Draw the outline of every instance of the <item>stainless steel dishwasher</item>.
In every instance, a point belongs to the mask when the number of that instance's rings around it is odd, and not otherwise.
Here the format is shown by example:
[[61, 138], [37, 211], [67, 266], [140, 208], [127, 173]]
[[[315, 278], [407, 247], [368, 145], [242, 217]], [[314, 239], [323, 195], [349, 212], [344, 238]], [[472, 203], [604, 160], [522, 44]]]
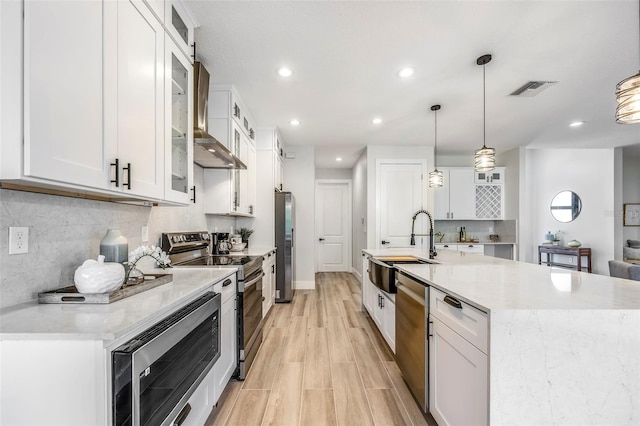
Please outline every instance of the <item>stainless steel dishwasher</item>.
[[409, 388], [422, 410], [426, 413], [428, 409], [428, 383], [427, 368], [428, 340], [426, 334], [428, 317], [428, 287], [399, 271], [397, 275], [396, 314], [396, 361]]

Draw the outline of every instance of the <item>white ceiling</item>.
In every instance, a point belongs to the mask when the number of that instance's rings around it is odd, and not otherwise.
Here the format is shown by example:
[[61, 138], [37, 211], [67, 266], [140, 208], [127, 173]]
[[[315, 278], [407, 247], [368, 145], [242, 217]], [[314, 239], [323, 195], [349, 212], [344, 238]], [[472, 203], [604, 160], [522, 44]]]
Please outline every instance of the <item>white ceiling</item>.
[[[278, 126], [287, 147], [315, 145], [317, 168], [351, 167], [366, 145], [433, 145], [435, 120], [429, 106], [438, 103], [438, 155], [467, 154], [472, 165], [472, 151], [483, 145], [482, 67], [475, 64], [477, 57], [489, 52], [494, 58], [486, 67], [486, 145], [496, 148], [498, 154], [519, 146], [593, 148], [640, 144], [640, 125], [615, 124], [615, 84], [639, 71], [640, 49], [638, 1], [212, 1], [186, 1], [199, 25], [196, 32], [198, 59], [210, 70], [213, 84], [234, 84], [259, 126]], [[535, 97], [514, 97], [508, 95], [529, 80], [559, 81]], [[406, 64], [416, 68], [415, 75], [403, 81], [395, 73]], [[276, 74], [276, 68], [286, 64], [294, 70], [293, 76], [286, 80]], [[567, 125], [575, 119], [587, 122], [580, 128], [571, 128]], [[294, 129], [287, 122], [295, 116], [303, 123]], [[383, 117], [383, 124], [375, 127], [370, 120], [375, 116]], [[337, 156], [343, 157], [341, 164], [334, 161]]]

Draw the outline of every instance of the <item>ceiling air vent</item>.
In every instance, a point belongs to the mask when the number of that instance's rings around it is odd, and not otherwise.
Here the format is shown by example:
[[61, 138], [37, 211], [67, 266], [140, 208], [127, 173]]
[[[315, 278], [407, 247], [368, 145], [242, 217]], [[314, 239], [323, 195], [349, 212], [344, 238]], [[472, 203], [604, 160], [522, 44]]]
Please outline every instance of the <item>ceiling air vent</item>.
[[529, 81], [509, 95], [514, 96], [531, 97], [535, 96], [550, 86], [557, 83], [557, 81]]

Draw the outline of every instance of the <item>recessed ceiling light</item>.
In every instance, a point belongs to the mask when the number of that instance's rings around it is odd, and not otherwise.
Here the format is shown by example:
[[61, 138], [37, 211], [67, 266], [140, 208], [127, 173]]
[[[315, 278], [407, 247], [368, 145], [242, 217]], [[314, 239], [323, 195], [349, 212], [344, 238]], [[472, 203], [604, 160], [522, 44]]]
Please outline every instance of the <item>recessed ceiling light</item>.
[[292, 71], [290, 68], [286, 67], [281, 67], [277, 69], [277, 73], [282, 77], [289, 77], [292, 75]]
[[375, 117], [377, 118], [373, 118], [372, 121], [373, 124], [377, 125], [382, 123], [382, 119], [379, 117]]
[[299, 126], [301, 124], [299, 120], [295, 119], [292, 119], [288, 122], [293, 126]]
[[411, 76], [414, 74], [415, 70], [415, 68], [413, 67], [405, 67], [398, 71], [398, 76], [402, 78], [406, 78]]
[[215, 149], [211, 148], [209, 148], [208, 151], [213, 153], [216, 152]]
[[337, 161], [339, 162], [343, 160], [342, 159], [341, 157], [337, 157], [336, 160]]
[[584, 124], [586, 122], [582, 121], [577, 121], [570, 123], [569, 126], [572, 127], [578, 127]]

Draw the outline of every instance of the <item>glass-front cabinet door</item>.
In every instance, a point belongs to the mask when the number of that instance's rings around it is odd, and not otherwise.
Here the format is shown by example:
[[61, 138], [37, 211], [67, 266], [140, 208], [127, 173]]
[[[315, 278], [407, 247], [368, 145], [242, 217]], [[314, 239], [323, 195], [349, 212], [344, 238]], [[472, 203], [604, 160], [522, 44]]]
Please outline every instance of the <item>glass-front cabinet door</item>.
[[168, 32], [176, 43], [179, 48], [183, 51], [185, 55], [193, 55], [194, 33], [194, 26], [188, 10], [182, 1], [165, 0], [165, 26]]
[[165, 195], [167, 200], [187, 204], [194, 198], [193, 177], [193, 66], [171, 39], [167, 37], [166, 42], [167, 49], [165, 62], [166, 98], [165, 120], [166, 124], [166, 148], [171, 155], [166, 155], [167, 162], [166, 169]]

